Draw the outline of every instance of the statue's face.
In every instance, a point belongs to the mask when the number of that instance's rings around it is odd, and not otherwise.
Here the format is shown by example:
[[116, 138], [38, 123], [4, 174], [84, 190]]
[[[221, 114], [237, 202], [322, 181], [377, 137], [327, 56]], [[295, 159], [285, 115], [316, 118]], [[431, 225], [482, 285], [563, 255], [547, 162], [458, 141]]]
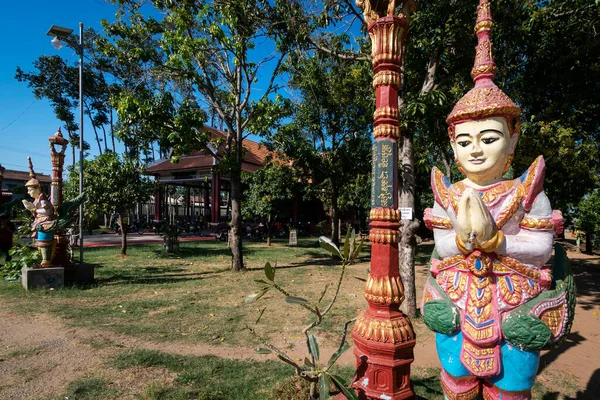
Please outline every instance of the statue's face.
[[41, 192], [41, 188], [40, 188], [36, 186], [29, 186], [28, 185], [27, 190], [28, 195], [35, 199], [35, 198], [39, 197], [39, 196]]
[[479, 184], [489, 184], [501, 179], [503, 172], [508, 160], [508, 156], [513, 153], [518, 139], [517, 135], [511, 137], [505, 119], [500, 117], [493, 117], [488, 119], [458, 123], [455, 128], [455, 140], [451, 143], [456, 156], [467, 176], [472, 181]]

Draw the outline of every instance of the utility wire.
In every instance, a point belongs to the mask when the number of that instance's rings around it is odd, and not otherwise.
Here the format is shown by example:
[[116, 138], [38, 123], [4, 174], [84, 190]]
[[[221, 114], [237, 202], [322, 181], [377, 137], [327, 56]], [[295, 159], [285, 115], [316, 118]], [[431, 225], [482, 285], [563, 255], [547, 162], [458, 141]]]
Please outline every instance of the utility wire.
[[[20, 114], [9, 123], [2, 128], [0, 129], [0, 133], [9, 127], [21, 117], [25, 114], [28, 109], [37, 101], [40, 99], [34, 99]], [[77, 52], [73, 52], [73, 54], [64, 62], [68, 63], [71, 59], [76, 53]], [[58, 70], [52, 77], [51, 81], [52, 80], [58, 75]]]

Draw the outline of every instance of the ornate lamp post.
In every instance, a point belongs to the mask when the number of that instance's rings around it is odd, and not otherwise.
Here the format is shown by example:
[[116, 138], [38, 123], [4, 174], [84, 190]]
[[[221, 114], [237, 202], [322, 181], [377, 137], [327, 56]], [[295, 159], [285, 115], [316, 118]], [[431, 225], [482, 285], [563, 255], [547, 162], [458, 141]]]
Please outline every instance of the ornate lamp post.
[[352, 333], [355, 345], [354, 352], [357, 358], [357, 378], [353, 385], [362, 399], [407, 399], [415, 397], [410, 380], [410, 365], [414, 359], [415, 336], [410, 320], [398, 309], [404, 298], [404, 290], [398, 267], [398, 244], [400, 221], [397, 192], [398, 188], [398, 140], [400, 136], [398, 101], [403, 44], [408, 28], [408, 18], [402, 13], [394, 16], [396, 1], [380, 1], [358, 0], [357, 5], [363, 9], [372, 43], [372, 54], [374, 73], [373, 87], [376, 91], [376, 109], [375, 113], [372, 176], [370, 240], [372, 244], [371, 267], [365, 290], [365, 297], [368, 303], [367, 308], [359, 317]]
[[[84, 124], [83, 101], [83, 64], [84, 60], [83, 33], [83, 23], [79, 22], [79, 42], [77, 48], [79, 56], [79, 113], [80, 129], [79, 146], [80, 150], [79, 187], [79, 194], [83, 194], [83, 181], [84, 159]], [[54, 25], [53, 25], [52, 25], [47, 34], [49, 36], [53, 36], [54, 38], [51, 42], [55, 49], [60, 50], [63, 46], [60, 39], [66, 40], [74, 30]], [[79, 231], [80, 263], [83, 263], [83, 218], [84, 206], [82, 202], [79, 207]]]
[[[68, 141], [63, 137], [60, 126], [56, 133], [48, 138], [51, 156], [52, 168], [52, 179], [50, 197], [50, 201], [56, 210], [63, 202], [63, 178], [62, 178], [65, 153], [68, 143]], [[56, 252], [53, 259], [53, 265], [65, 266], [70, 263], [67, 240], [63, 232], [55, 232], [56, 246]]]

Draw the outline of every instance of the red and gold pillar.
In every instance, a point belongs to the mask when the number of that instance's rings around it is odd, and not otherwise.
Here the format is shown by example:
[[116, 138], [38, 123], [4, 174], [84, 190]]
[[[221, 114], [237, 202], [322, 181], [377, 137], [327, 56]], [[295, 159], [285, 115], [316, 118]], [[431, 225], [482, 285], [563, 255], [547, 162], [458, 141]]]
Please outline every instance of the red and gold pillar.
[[[63, 201], [63, 168], [65, 157], [65, 151], [69, 142], [63, 136], [59, 127], [56, 133], [48, 138], [50, 144], [50, 148], [52, 168], [52, 179], [50, 196], [50, 200], [56, 211]], [[56, 248], [52, 261], [52, 266], [67, 266], [71, 264], [68, 248], [68, 240], [62, 231], [55, 232]]]
[[374, 116], [374, 142], [373, 147], [370, 240], [372, 244], [371, 267], [364, 294], [369, 306], [359, 317], [352, 333], [357, 361], [357, 380], [352, 384], [361, 399], [414, 399], [414, 393], [410, 380], [410, 366], [413, 361], [413, 349], [415, 345], [415, 335], [410, 320], [398, 309], [404, 297], [404, 291], [398, 268], [398, 242], [400, 222], [400, 213], [398, 209], [398, 140], [400, 136], [398, 102], [403, 43], [408, 27], [407, 18], [402, 13], [398, 16], [390, 15], [371, 19], [368, 29], [371, 40], [374, 75], [373, 85], [376, 91], [376, 110]]

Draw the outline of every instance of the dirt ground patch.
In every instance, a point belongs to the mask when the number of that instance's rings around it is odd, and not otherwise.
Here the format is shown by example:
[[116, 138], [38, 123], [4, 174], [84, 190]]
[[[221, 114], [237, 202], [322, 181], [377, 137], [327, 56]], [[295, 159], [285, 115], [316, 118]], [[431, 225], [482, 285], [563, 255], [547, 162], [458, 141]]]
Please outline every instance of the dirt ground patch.
[[[174, 378], [170, 372], [159, 368], [146, 368], [118, 370], [112, 368], [106, 363], [112, 356], [131, 349], [144, 349], [184, 355], [214, 355], [226, 358], [263, 360], [272, 356], [257, 355], [251, 347], [170, 341], [153, 342], [105, 330], [67, 327], [60, 318], [40, 310], [40, 314], [24, 316], [11, 312], [6, 304], [0, 306], [0, 374], [3, 378], [0, 383], [0, 399], [56, 399], [64, 393], [69, 383], [77, 379], [99, 377], [126, 395], [119, 398], [132, 399], [143, 394], [145, 388], [154, 383], [168, 383]], [[600, 255], [591, 256], [579, 253], [568, 253], [574, 265], [578, 290], [578, 302], [575, 321], [570, 336], [560, 349], [544, 353], [541, 358], [539, 381], [556, 392], [556, 398], [561, 398], [559, 394], [568, 394], [570, 398], [597, 399], [600, 392], [600, 362], [598, 356], [600, 345]], [[414, 324], [418, 336], [413, 365], [417, 367], [439, 367], [432, 335], [418, 319]], [[275, 344], [289, 349], [292, 357], [301, 358], [305, 357], [303, 339], [298, 333], [284, 329], [281, 336]], [[342, 300], [349, 308], [358, 305], [359, 310], [366, 304], [360, 295], [346, 293]], [[423, 265], [417, 267], [418, 290], [420, 291], [428, 268]], [[339, 362], [351, 366], [355, 359], [349, 350]], [[322, 349], [322, 353], [326, 356], [335, 350], [332, 344]], [[357, 290], [362, 284], [353, 282], [351, 290]], [[290, 320], [300, 317], [292, 313], [287, 316]], [[157, 313], [168, 311], [160, 308]]]

